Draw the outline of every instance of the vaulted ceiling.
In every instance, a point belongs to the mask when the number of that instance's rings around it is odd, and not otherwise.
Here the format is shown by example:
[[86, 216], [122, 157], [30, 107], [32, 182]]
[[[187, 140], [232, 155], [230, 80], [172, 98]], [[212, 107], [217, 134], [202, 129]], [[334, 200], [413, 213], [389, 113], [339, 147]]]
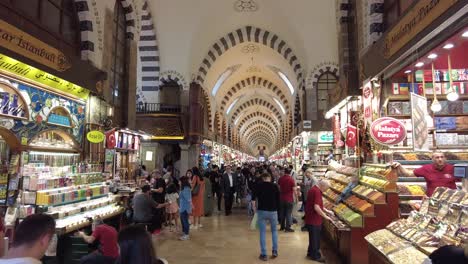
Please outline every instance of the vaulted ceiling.
[[265, 154], [271, 154], [291, 139], [294, 115], [301, 112], [300, 103], [308, 71], [323, 61], [337, 61], [337, 44], [335, 0], [222, 0], [205, 0], [201, 1], [181, 0], [157, 0], [148, 2], [151, 8], [158, 37], [161, 60], [161, 71], [176, 70], [188, 79], [198, 82], [204, 90], [210, 106], [209, 128], [219, 135], [224, 134], [234, 145], [251, 154], [257, 155], [259, 147], [265, 147]]

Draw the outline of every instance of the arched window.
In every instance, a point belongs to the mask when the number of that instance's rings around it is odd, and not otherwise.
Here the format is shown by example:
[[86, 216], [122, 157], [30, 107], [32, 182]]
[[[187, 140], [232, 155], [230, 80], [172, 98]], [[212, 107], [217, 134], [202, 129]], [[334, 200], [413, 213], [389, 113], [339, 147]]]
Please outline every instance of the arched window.
[[112, 58], [110, 70], [110, 76], [109, 80], [112, 91], [113, 104], [117, 106], [121, 105], [122, 98], [123, 92], [126, 86], [126, 57], [127, 53], [126, 34], [126, 29], [125, 14], [124, 9], [120, 1], [121, 0], [117, 0], [115, 6], [114, 11], [112, 37], [112, 49], [111, 58]]
[[317, 85], [318, 95], [318, 109], [326, 111], [329, 107], [329, 91], [334, 88], [335, 88], [337, 81], [337, 77], [333, 74], [329, 72], [325, 72], [319, 77]]

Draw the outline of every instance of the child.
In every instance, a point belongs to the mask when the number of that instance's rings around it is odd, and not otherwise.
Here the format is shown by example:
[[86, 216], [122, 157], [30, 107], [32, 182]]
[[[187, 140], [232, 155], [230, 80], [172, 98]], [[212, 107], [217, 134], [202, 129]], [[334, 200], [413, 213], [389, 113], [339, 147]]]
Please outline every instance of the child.
[[168, 204], [169, 204], [166, 208], [166, 212], [168, 216], [168, 220], [170, 227], [169, 229], [171, 233], [173, 231], [172, 226], [172, 220], [174, 220], [175, 226], [175, 231], [178, 231], [178, 215], [179, 207], [177, 203], [177, 199], [179, 198], [175, 184], [171, 183], [167, 188], [167, 194], [165, 195], [165, 199]]
[[188, 176], [184, 176], [180, 178], [181, 184], [181, 190], [179, 198], [180, 216], [182, 227], [183, 234], [180, 238], [180, 240], [184, 241], [189, 239], [189, 228], [190, 230], [189, 221], [189, 216], [192, 212], [192, 200], [191, 187]]

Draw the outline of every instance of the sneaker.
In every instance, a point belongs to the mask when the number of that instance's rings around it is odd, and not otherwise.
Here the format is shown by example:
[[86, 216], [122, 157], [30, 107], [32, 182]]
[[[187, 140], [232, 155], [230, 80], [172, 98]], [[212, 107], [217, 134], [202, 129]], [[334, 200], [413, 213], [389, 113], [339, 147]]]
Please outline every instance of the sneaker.
[[203, 226], [204, 225], [200, 224], [199, 223], [198, 228], [202, 228]]
[[279, 231], [284, 231], [285, 229], [284, 228], [280, 228]]
[[307, 258], [316, 262], [323, 263], [325, 263], [325, 259], [322, 257], [318, 259], [314, 258], [309, 255], [307, 255]]
[[198, 226], [196, 225], [194, 225], [189, 228], [195, 230], [198, 229]]
[[273, 250], [272, 253], [272, 258], [274, 258], [278, 257], [278, 252], [275, 250]]
[[267, 261], [268, 259], [266, 255], [261, 255], [260, 254], [259, 259], [263, 261]]
[[179, 239], [179, 240], [184, 241], [189, 240], [189, 235], [182, 235]]
[[295, 232], [295, 230], [290, 228], [288, 228], [284, 230], [286, 231], [284, 232]]

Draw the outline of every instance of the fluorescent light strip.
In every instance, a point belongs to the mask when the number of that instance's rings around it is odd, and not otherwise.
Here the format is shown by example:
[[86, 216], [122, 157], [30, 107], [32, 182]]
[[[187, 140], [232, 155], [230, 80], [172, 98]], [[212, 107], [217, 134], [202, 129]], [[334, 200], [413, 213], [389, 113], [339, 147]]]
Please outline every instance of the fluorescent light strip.
[[277, 104], [280, 108], [283, 114], [287, 113], [285, 111], [285, 109], [279, 100], [274, 97], [272, 97], [273, 99]]
[[292, 84], [287, 77], [287, 76], [280, 71], [277, 72], [280, 77], [285, 83], [289, 89], [292, 95], [293, 93], [294, 95], [294, 88]]
[[226, 112], [226, 114], [230, 114], [229, 113], [233, 108], [236, 103], [237, 103], [240, 98], [236, 98], [231, 104], [228, 108]]
[[217, 92], [226, 79], [232, 74], [232, 69], [228, 69], [221, 75], [215, 84], [215, 85], [212, 91], [212, 96], [215, 96]]

